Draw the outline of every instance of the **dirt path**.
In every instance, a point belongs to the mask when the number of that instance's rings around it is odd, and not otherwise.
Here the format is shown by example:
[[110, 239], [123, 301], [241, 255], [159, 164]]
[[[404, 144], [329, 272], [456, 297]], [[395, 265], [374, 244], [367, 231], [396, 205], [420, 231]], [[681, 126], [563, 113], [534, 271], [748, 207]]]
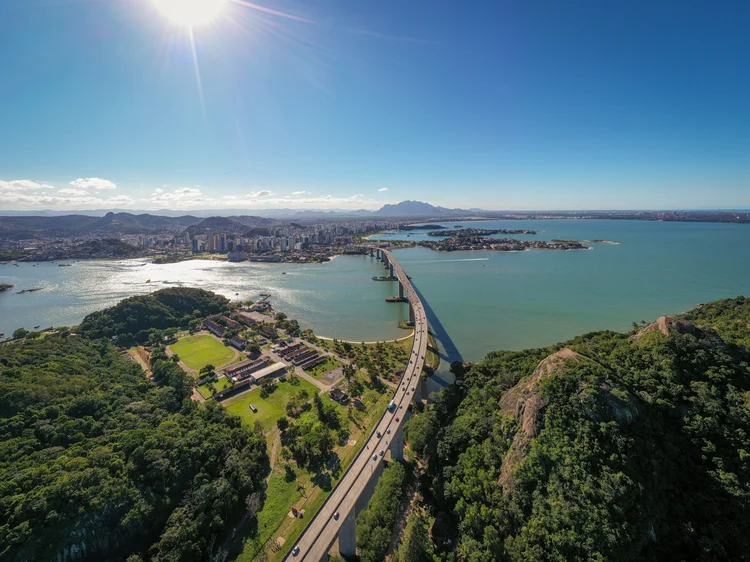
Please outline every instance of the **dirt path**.
[[278, 450], [281, 445], [280, 432], [275, 429], [276, 433], [272, 448], [270, 455], [270, 469], [268, 477], [266, 479], [266, 483], [269, 482], [274, 469]]

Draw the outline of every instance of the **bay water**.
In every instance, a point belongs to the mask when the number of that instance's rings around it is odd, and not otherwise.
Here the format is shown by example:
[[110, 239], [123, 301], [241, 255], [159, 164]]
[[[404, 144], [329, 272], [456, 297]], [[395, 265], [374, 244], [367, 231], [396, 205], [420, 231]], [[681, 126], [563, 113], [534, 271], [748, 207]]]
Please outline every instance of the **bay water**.
[[[626, 331], [633, 323], [687, 310], [701, 302], [750, 293], [750, 225], [734, 224], [599, 220], [504, 221], [462, 222], [463, 227], [533, 229], [540, 233], [516, 237], [534, 239], [608, 240], [616, 244], [591, 243], [592, 250], [562, 251], [534, 250], [523, 252], [435, 252], [426, 248], [408, 248], [393, 251], [425, 301], [431, 326], [438, 336], [442, 358], [476, 361], [492, 350], [545, 346], [590, 331], [606, 329]], [[340, 256], [325, 264], [290, 264], [234, 263], [195, 260], [176, 264], [156, 265], [144, 260], [74, 262], [70, 268], [42, 262], [0, 265], [0, 283], [14, 283], [13, 290], [0, 294], [0, 330], [8, 335], [17, 327], [74, 325], [90, 312], [113, 304], [124, 297], [170, 286], [202, 287], [235, 299], [255, 298], [268, 292], [275, 307], [321, 335], [354, 341], [386, 340], [404, 336], [397, 322], [407, 317], [406, 305], [385, 303], [385, 297], [397, 293], [397, 283], [370, 280], [386, 271], [372, 257]], [[374, 239], [428, 240], [424, 231], [384, 233]], [[20, 290], [40, 287], [41, 291], [19, 294]], [[457, 223], [445, 221], [443, 225], [453, 230]]]

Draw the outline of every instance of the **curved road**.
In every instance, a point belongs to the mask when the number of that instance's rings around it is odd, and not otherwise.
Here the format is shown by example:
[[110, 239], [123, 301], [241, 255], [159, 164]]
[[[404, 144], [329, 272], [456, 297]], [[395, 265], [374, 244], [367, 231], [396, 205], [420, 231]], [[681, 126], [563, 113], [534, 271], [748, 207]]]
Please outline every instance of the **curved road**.
[[[379, 452], [388, 450], [392, 440], [403, 427], [405, 414], [419, 384], [426, 353], [428, 340], [428, 328], [426, 316], [423, 306], [404, 271], [388, 250], [382, 250], [394, 268], [394, 272], [403, 286], [414, 312], [414, 341], [409, 363], [393, 397], [396, 406], [393, 411], [387, 410], [367, 440], [365, 449], [363, 448], [307, 527], [296, 544], [283, 560], [288, 561], [318, 562], [324, 559], [335, 541], [344, 522], [355, 506], [360, 496], [383, 459]], [[377, 455], [377, 460], [373, 460], [373, 455]]]

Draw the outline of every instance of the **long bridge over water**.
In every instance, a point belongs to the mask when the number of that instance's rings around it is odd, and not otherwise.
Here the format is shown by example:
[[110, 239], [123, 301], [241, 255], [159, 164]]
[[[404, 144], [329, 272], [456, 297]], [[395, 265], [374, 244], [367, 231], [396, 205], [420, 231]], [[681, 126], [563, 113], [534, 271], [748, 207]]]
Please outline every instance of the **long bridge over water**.
[[421, 400], [421, 375], [424, 365], [428, 342], [428, 325], [424, 307], [406, 274], [388, 249], [370, 248], [370, 255], [382, 261], [399, 283], [399, 296], [408, 302], [411, 320], [414, 327], [414, 340], [409, 362], [392, 399], [395, 407], [388, 408], [367, 438], [367, 442], [306, 528], [284, 561], [295, 561], [316, 562], [328, 559], [328, 554], [337, 540], [339, 553], [347, 557], [356, 553], [356, 514], [365, 507], [383, 470], [384, 456], [379, 453], [389, 451], [393, 460], [403, 460], [403, 429], [408, 407], [413, 399]]

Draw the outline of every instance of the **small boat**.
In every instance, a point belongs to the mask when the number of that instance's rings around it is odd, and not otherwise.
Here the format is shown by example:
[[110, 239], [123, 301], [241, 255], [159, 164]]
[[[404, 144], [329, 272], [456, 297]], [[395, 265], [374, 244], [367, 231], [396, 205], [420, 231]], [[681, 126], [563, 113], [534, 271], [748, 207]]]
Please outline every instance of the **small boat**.
[[282, 272], [282, 275], [286, 275], [287, 273], [286, 272]]
[[151, 280], [149, 279], [145, 281], [147, 282], [145, 283], [151, 283]]
[[41, 325], [38, 325], [34, 326], [34, 329], [38, 329], [40, 326]]
[[4, 337], [5, 333], [4, 332], [0, 332], [0, 337]]

